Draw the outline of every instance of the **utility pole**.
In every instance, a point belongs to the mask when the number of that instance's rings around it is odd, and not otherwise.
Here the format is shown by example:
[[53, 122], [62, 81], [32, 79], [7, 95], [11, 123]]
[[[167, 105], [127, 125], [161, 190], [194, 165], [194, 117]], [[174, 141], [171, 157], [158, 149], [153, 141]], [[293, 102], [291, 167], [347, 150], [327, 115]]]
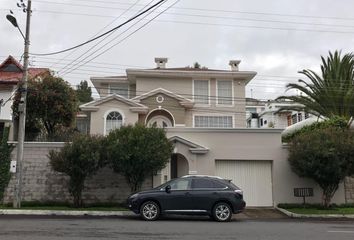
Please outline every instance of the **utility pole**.
[[26, 110], [27, 88], [28, 72], [29, 58], [30, 32], [31, 8], [31, 0], [27, 0], [27, 8], [23, 4], [24, 10], [27, 14], [26, 21], [26, 30], [24, 44], [24, 55], [23, 76], [19, 90], [21, 94], [21, 98], [19, 106], [19, 119], [17, 152], [17, 167], [16, 176], [15, 195], [13, 204], [14, 208], [21, 208], [22, 186], [22, 171], [23, 155], [25, 135]]

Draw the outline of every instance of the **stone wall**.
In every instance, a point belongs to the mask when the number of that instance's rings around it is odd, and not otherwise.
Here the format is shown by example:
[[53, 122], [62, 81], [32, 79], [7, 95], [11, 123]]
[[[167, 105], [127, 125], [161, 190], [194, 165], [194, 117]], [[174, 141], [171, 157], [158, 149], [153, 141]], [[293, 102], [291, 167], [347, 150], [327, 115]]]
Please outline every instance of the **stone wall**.
[[[68, 191], [68, 177], [64, 174], [53, 171], [50, 166], [48, 156], [49, 150], [58, 150], [64, 146], [64, 143], [36, 143], [25, 143], [24, 151], [23, 174], [22, 201], [57, 202], [71, 202], [72, 198]], [[83, 196], [84, 203], [111, 203], [115, 202], [119, 203], [124, 202], [130, 193], [130, 189], [123, 176], [115, 173], [110, 168], [103, 168], [94, 176], [86, 180]], [[9, 183], [8, 187], [5, 192], [4, 203], [9, 203], [13, 202], [15, 182], [15, 174], [13, 174]], [[142, 189], [150, 189], [152, 186], [152, 177], [144, 182]], [[16, 149], [13, 150], [12, 160], [16, 160]]]
[[345, 191], [346, 203], [354, 203], [354, 177], [347, 177], [345, 180]]

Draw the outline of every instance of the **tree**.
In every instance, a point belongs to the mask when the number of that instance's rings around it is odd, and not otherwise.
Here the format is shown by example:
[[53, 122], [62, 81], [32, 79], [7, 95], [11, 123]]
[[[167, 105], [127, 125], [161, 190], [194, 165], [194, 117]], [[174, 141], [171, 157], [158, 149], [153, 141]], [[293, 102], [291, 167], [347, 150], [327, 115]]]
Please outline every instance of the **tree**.
[[277, 99], [291, 100], [304, 106], [298, 106], [288, 107], [287, 110], [291, 110], [300, 111], [304, 110], [315, 115], [330, 118], [334, 116], [341, 116], [345, 118], [349, 121], [354, 113], [354, 87], [353, 83], [354, 79], [354, 56], [352, 53], [346, 54], [342, 57], [341, 52], [335, 51], [333, 55], [330, 51], [327, 59], [321, 57], [322, 61], [321, 70], [321, 76], [311, 70], [304, 70], [299, 72], [307, 77], [310, 81], [309, 83], [304, 80], [299, 80], [300, 84], [292, 83], [287, 85], [287, 89], [292, 89], [299, 90], [302, 94], [298, 96], [282, 96]]
[[88, 86], [88, 82], [85, 80], [86, 81], [81, 81], [79, 85], [77, 85], [76, 93], [78, 101], [81, 103], [86, 103], [91, 101], [94, 99], [90, 96], [92, 95], [91, 87]]
[[57, 152], [53, 150], [49, 152], [50, 164], [53, 170], [63, 173], [69, 176], [69, 191], [73, 198], [75, 207], [79, 207], [83, 206], [82, 193], [84, 186], [85, 180], [96, 173], [105, 163], [105, 153], [102, 142], [104, 138], [97, 136], [79, 135], [74, 136], [72, 143], [66, 143], [64, 147], [59, 151]]
[[13, 146], [8, 144], [7, 142], [9, 133], [9, 127], [5, 127], [3, 134], [2, 138], [0, 140], [0, 203], [2, 202], [4, 194], [5, 189], [8, 185], [11, 176], [10, 171], [11, 155], [12, 149], [13, 151]]
[[354, 174], [354, 136], [353, 132], [339, 128], [330, 127], [326, 128], [313, 129], [309, 131], [304, 131], [293, 138], [289, 146], [289, 162], [293, 171], [301, 177], [306, 177], [314, 180], [322, 189], [322, 202], [325, 207], [329, 207], [332, 198], [338, 188], [339, 183], [343, 181], [345, 177]]
[[133, 126], [124, 126], [111, 132], [110, 133], [107, 138], [107, 148], [108, 160], [111, 164], [114, 171], [123, 175], [124, 175], [133, 193], [142, 187], [141, 186], [145, 179], [152, 174], [165, 167], [166, 164], [172, 153], [172, 144], [167, 140], [164, 129], [153, 127], [147, 127], [143, 125], [137, 124]]
[[[70, 86], [70, 85], [61, 78], [49, 75], [40, 80], [30, 80], [28, 83], [27, 106], [26, 128], [26, 132], [31, 133], [37, 133], [43, 129], [50, 136], [55, 135], [61, 127], [71, 127], [75, 119], [77, 108], [77, 102], [74, 90]], [[15, 117], [18, 117], [18, 106], [20, 102], [20, 94], [18, 93], [15, 98], [13, 108]]]

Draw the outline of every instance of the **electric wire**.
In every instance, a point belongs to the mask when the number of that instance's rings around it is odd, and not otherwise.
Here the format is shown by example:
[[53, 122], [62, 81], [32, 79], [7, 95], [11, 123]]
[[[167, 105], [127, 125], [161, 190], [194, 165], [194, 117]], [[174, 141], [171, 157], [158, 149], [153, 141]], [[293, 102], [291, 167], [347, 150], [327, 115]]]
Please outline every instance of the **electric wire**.
[[30, 53], [30, 55], [44, 56], [60, 54], [65, 52], [70, 51], [76, 48], [81, 47], [102, 37], [110, 33], [111, 32], [115, 31], [120, 28], [146, 13], [150, 11], [151, 9], [155, 8], [167, 0], [160, 0], [160, 1], [150, 7], [142, 12], [131, 18], [121, 24], [102, 34], [96, 37], [86, 41], [82, 43], [72, 47], [59, 51], [48, 53]]
[[[93, 51], [93, 54], [101, 49], [111, 42], [115, 39], [119, 37], [130, 29], [134, 26], [140, 22], [140, 20], [138, 20], [138, 21], [114, 38], [106, 43], [102, 46], [97, 49], [98, 50], [92, 50], [95, 48], [103, 42], [114, 33], [115, 32], [113, 32], [109, 34], [104, 38], [79, 56], [74, 59], [73, 61], [63, 68], [58, 71], [62, 74], [65, 74], [65, 72], [69, 71], [73, 68], [79, 64], [80, 64], [79, 59], [80, 59], [87, 54], [90, 54], [90, 51]], [[151, 1], [138, 11], [138, 13], [142, 11], [150, 5], [154, 0], [151, 0]], [[153, 10], [154, 11], [150, 11], [147, 15], [151, 14], [155, 11]], [[67, 69], [65, 68], [70, 67]], [[86, 59], [85, 57], [84, 60]]]
[[[140, 0], [136, 0], [127, 10], [122, 13], [115, 18], [107, 24], [104, 27], [91, 37], [91, 38], [95, 37], [101, 33], [103, 31], [109, 26], [112, 25], [112, 24], [126, 13], [137, 4]], [[79, 50], [79, 48], [76, 49], [72, 51], [57, 62], [51, 65], [50, 68], [51, 68], [56, 65], [56, 63], [62, 62], [65, 58], [66, 59], [73, 54]], [[110, 36], [113, 32], [109, 34], [106, 36]], [[70, 65], [74, 60], [70, 63], [67, 64]], [[107, 37], [103, 38], [106, 39], [106, 38]], [[64, 69], [66, 67], [65, 65]]]
[[175, 2], [168, 7], [162, 12], [158, 14], [138, 28], [122, 39], [116, 43], [115, 43], [100, 53], [96, 55], [88, 60], [84, 62], [79, 66], [75, 68], [70, 71], [65, 73], [64, 75], [69, 73], [88, 63], [102, 55], [114, 47], [121, 43], [128, 38], [140, 30], [145, 27], [154, 20], [166, 11], [167, 11], [172, 7], [177, 4], [180, 0], [176, 0]]

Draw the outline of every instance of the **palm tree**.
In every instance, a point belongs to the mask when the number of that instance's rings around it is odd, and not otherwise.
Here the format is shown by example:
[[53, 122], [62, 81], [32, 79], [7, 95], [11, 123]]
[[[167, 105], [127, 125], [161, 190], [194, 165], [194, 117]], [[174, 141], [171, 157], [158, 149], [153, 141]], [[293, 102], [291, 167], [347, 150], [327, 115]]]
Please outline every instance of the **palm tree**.
[[354, 114], [354, 57], [353, 53], [349, 53], [341, 57], [341, 52], [335, 51], [333, 55], [330, 51], [327, 59], [321, 57], [322, 61], [321, 70], [321, 76], [309, 69], [298, 72], [304, 74], [311, 82], [307, 82], [301, 79], [297, 81], [301, 84], [291, 83], [286, 86], [288, 90], [293, 89], [301, 91], [301, 95], [297, 96], [281, 96], [276, 99], [289, 100], [301, 104], [289, 107], [285, 110], [305, 111], [313, 114], [319, 117], [331, 118], [335, 116], [343, 117], [348, 120], [351, 120]]

